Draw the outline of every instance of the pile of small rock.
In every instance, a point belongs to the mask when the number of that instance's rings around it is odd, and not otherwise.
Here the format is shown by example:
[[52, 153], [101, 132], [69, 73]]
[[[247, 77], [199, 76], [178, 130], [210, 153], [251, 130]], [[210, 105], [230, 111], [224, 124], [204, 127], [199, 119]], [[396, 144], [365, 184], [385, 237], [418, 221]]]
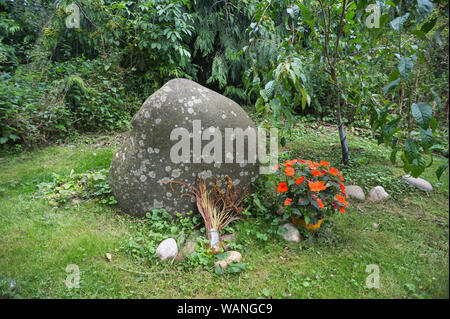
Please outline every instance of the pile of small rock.
[[[427, 181], [421, 178], [414, 178], [409, 175], [405, 175], [401, 178], [411, 185], [423, 191], [429, 192], [433, 190], [432, 185]], [[376, 186], [370, 190], [369, 195], [369, 201], [378, 201], [383, 200], [389, 197], [389, 195], [382, 186]], [[363, 190], [360, 186], [356, 185], [348, 185], [346, 187], [347, 195], [351, 198], [353, 198], [361, 201], [365, 201], [365, 195]]]
[[[163, 261], [172, 260], [182, 260], [195, 251], [198, 244], [195, 240], [191, 239], [187, 239], [182, 248], [179, 250], [176, 240], [173, 238], [167, 238], [160, 243], [157, 248], [156, 251], [157, 256]], [[239, 252], [230, 250], [229, 242], [235, 242], [236, 238], [236, 233], [221, 236], [221, 240], [225, 243], [224, 250], [229, 252], [228, 257], [215, 263], [218, 264], [224, 269], [233, 261], [238, 262], [242, 261], [242, 256]]]

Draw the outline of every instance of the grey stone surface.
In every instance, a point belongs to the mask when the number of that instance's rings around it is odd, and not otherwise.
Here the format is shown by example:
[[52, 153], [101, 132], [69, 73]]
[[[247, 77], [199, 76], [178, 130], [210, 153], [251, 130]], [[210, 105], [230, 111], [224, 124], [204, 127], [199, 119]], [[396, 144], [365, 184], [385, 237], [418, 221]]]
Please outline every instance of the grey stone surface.
[[194, 240], [192, 240], [188, 239], [184, 244], [175, 258], [175, 260], [181, 261], [182, 260], [183, 260], [188, 256], [194, 252], [197, 246], [197, 242]]
[[239, 252], [235, 251], [229, 251], [226, 259], [220, 260], [215, 262], [215, 265], [219, 265], [224, 269], [230, 264], [234, 261], [235, 262], [239, 262], [242, 260], [242, 256]]
[[159, 258], [164, 261], [170, 258], [175, 258], [178, 253], [178, 249], [176, 241], [172, 238], [169, 238], [164, 240], [157, 246], [156, 253]]
[[197, 243], [194, 241], [188, 240], [184, 245], [180, 252], [183, 256], [187, 256], [193, 253], [194, 252], [196, 247], [197, 247]]
[[386, 199], [389, 195], [384, 189], [382, 186], [377, 186], [370, 190], [369, 195], [369, 200], [372, 201], [378, 201]]
[[221, 241], [228, 241], [235, 242], [236, 240], [236, 233], [231, 233], [233, 234], [229, 234], [223, 235], [221, 237]]
[[360, 186], [356, 185], [347, 185], [346, 188], [347, 195], [351, 198], [357, 199], [361, 201], [364, 201], [365, 199], [365, 195], [363, 190]]
[[[137, 216], [142, 216], [156, 208], [164, 208], [171, 214], [177, 212], [184, 213], [196, 208], [195, 202], [187, 196], [180, 196], [187, 189], [176, 184], [172, 193], [168, 180], [177, 180], [193, 185], [197, 175], [205, 178], [214, 176], [220, 178], [228, 175], [238, 187], [244, 188], [256, 179], [259, 171], [257, 163], [250, 163], [255, 159], [248, 159], [247, 150], [248, 142], [245, 143], [244, 163], [236, 163], [236, 146], [234, 141], [233, 154], [225, 154], [225, 128], [245, 130], [249, 127], [255, 128], [254, 123], [237, 103], [213, 91], [187, 79], [173, 79], [148, 98], [132, 119], [130, 130], [119, 150], [114, 154], [111, 162], [109, 183], [120, 208], [125, 212]], [[213, 127], [219, 129], [222, 136], [222, 163], [193, 162], [193, 140], [199, 141], [198, 132], [193, 132], [193, 120], [200, 120], [203, 133]], [[171, 141], [172, 130], [183, 128], [190, 133], [190, 155], [189, 163], [173, 163], [170, 156], [172, 147], [181, 141], [181, 137], [176, 133]], [[200, 142], [202, 149], [214, 138], [210, 136]], [[233, 163], [224, 163], [227, 156], [233, 158]]]
[[409, 175], [405, 175], [401, 178], [410, 184], [421, 190], [428, 192], [433, 190], [431, 183], [421, 178], [415, 178]]
[[291, 223], [287, 223], [282, 226], [288, 230], [287, 233], [283, 234], [282, 236], [286, 241], [291, 242], [299, 242], [300, 240], [300, 233], [298, 229], [292, 224]]

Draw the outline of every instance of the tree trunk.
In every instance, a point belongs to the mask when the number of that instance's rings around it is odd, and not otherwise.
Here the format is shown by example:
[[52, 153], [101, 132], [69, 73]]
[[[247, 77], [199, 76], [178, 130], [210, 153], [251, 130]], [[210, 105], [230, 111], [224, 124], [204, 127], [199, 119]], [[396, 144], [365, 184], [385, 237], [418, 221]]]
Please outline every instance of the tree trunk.
[[337, 98], [337, 116], [339, 132], [343, 162], [345, 166], [349, 166], [349, 152], [347, 144], [346, 137], [343, 124], [342, 121], [341, 110], [340, 95], [338, 91]]

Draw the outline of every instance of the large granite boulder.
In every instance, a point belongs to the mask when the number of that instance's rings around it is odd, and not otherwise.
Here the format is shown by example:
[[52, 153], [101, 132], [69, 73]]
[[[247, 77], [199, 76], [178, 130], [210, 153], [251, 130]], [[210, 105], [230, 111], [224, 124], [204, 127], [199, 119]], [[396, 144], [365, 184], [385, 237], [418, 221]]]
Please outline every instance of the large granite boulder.
[[[180, 195], [187, 190], [184, 186], [174, 185], [175, 192], [171, 191], [168, 181], [175, 180], [195, 185], [197, 175], [204, 178], [214, 177], [223, 178], [228, 175], [237, 187], [244, 188], [256, 179], [259, 171], [257, 156], [249, 156], [248, 149], [256, 146], [250, 135], [233, 133], [249, 130], [255, 130], [255, 125], [242, 108], [235, 102], [190, 80], [184, 79], [173, 79], [148, 98], [132, 119], [130, 131], [120, 148], [114, 155], [111, 163], [109, 183], [118, 204], [124, 212], [137, 216], [143, 216], [154, 209], [163, 208], [172, 214], [176, 212], [185, 213], [196, 208], [195, 201], [189, 197]], [[220, 140], [222, 144], [211, 148], [212, 140]], [[244, 150], [237, 148], [238, 141], [244, 141]], [[232, 152], [226, 147], [227, 139], [232, 143]]]

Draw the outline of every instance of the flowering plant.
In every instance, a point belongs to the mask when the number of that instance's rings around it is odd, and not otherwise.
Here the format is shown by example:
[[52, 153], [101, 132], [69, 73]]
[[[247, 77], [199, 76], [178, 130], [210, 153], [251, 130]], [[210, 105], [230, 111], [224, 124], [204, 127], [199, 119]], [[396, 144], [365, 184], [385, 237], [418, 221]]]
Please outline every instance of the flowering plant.
[[340, 172], [336, 169], [330, 166], [330, 163], [322, 160], [319, 163], [306, 160], [295, 159], [286, 161], [285, 163], [274, 167], [281, 181], [278, 183], [277, 190], [280, 195], [281, 203], [278, 213], [286, 213], [292, 217], [304, 220], [305, 224], [316, 224], [327, 215], [336, 211], [343, 213], [348, 205], [346, 200], [347, 196], [345, 187], [342, 183], [344, 180]]

